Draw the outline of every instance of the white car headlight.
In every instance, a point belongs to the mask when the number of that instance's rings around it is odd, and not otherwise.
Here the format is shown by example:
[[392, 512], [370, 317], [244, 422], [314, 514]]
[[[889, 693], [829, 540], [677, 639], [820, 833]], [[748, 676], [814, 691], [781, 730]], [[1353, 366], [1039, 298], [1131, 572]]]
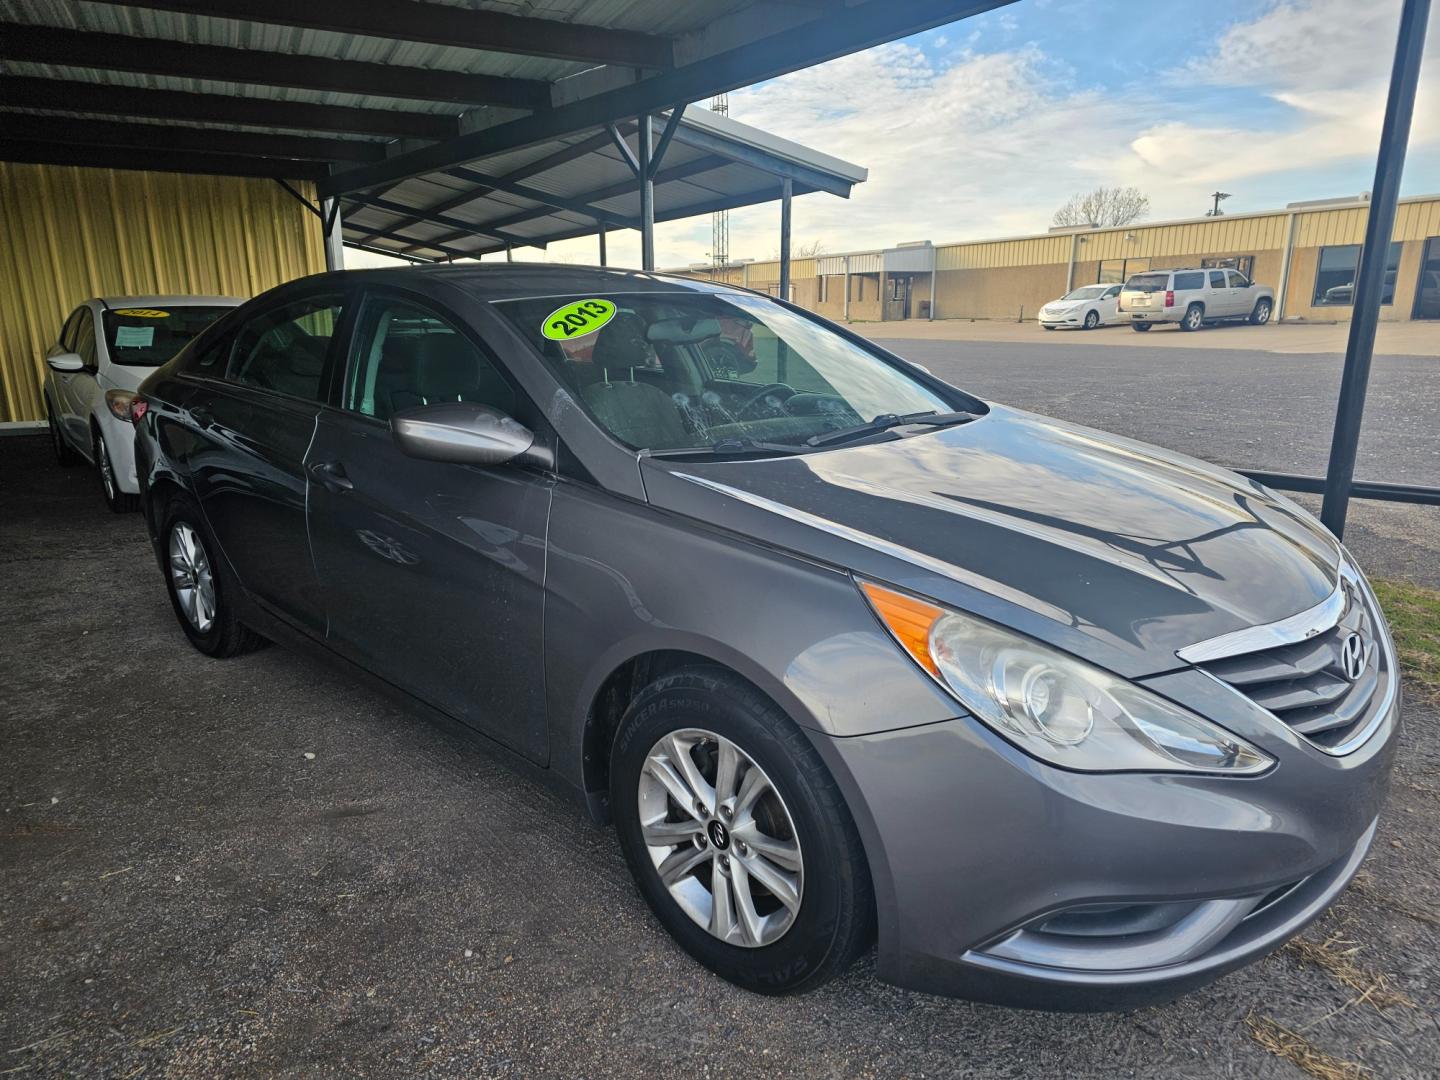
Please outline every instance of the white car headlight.
[[1273, 759], [1233, 734], [1139, 686], [1071, 656], [983, 620], [868, 582], [860, 583], [876, 614], [906, 652], [974, 715], [1016, 746], [1051, 764], [1082, 771], [1174, 771], [1244, 775], [1262, 772], [1274, 765]]

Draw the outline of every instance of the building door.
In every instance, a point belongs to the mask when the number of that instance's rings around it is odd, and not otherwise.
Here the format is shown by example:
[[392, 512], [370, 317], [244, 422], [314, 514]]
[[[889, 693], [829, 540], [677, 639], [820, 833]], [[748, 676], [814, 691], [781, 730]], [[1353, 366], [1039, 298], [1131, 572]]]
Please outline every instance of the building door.
[[1426, 242], [1419, 274], [1414, 311], [1414, 319], [1440, 319], [1440, 237], [1431, 237]]
[[885, 321], [896, 321], [908, 319], [910, 315], [911, 286], [912, 280], [910, 275], [891, 274], [885, 278], [885, 294], [884, 317]]

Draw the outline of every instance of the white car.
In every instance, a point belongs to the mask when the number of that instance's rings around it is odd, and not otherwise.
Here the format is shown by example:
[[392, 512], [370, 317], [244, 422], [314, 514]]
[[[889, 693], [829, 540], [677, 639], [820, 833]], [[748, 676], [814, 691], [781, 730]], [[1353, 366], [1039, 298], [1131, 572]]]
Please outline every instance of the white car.
[[59, 463], [70, 466], [84, 459], [98, 468], [107, 504], [117, 513], [138, 508], [138, 487], [134, 461], [131, 407], [141, 382], [211, 322], [243, 301], [232, 297], [146, 296], [90, 299], [72, 311], [46, 357], [44, 396], [49, 428]]
[[1064, 326], [1090, 330], [1102, 325], [1109, 325], [1120, 321], [1117, 316], [1117, 302], [1122, 285], [1097, 284], [1076, 288], [1061, 298], [1044, 305], [1039, 311], [1037, 320], [1044, 329], [1051, 330]]

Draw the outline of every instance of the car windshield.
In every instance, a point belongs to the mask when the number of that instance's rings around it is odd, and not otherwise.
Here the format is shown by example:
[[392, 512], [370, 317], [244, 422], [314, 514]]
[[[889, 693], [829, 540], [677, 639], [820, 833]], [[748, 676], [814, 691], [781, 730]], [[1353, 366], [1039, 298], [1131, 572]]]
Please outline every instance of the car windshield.
[[112, 362], [123, 365], [140, 366], [157, 366], [166, 362], [214, 320], [233, 309], [227, 306], [193, 305], [110, 308], [103, 313], [103, 325], [108, 354]]
[[[758, 295], [679, 293], [608, 294], [501, 301], [496, 305], [609, 434], [631, 447], [651, 451], [744, 449], [747, 445], [801, 451], [817, 448], [821, 437], [849, 428], [928, 414], [948, 416], [954, 409], [978, 409], [980, 404], [957, 393], [949, 401], [896, 364], [816, 322]], [[823, 440], [826, 446], [845, 441], [844, 435]]]
[[1075, 289], [1064, 296], [1062, 300], [1082, 300], [1097, 299], [1104, 295], [1109, 286], [1103, 285], [1094, 285]]
[[1136, 291], [1150, 293], [1167, 289], [1169, 280], [1169, 273], [1151, 273], [1135, 275], [1125, 285], [1126, 291]]

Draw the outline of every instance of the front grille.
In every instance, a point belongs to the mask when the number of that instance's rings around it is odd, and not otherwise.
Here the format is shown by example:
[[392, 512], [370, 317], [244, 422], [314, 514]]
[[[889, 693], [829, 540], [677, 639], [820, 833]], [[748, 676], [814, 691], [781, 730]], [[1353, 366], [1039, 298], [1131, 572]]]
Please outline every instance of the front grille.
[[[1326, 750], [1334, 750], [1367, 725], [1376, 709], [1383, 707], [1392, 674], [1382, 647], [1378, 624], [1357, 583], [1342, 577], [1345, 605], [1337, 623], [1302, 641], [1202, 663], [1201, 668], [1235, 688], [1292, 728]], [[1346, 672], [1346, 645], [1363, 660], [1359, 671]], [[1350, 641], [1355, 634], [1359, 637], [1358, 647]]]

